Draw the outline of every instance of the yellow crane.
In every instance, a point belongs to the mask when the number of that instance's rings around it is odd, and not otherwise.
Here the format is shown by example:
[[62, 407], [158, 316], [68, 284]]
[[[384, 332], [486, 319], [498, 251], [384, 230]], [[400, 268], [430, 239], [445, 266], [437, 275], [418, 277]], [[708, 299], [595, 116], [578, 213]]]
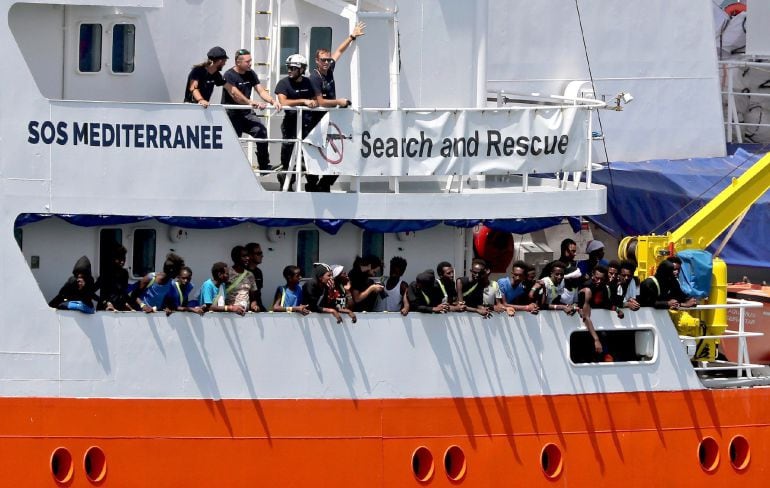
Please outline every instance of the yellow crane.
[[[759, 160], [741, 176], [733, 179], [729, 185], [678, 228], [664, 235], [650, 235], [624, 238], [620, 243], [618, 254], [621, 259], [628, 259], [637, 262], [637, 274], [640, 280], [653, 275], [659, 263], [668, 257], [686, 249], [704, 249], [712, 243], [733, 224], [739, 224], [744, 214], [770, 187], [770, 152]], [[726, 265], [722, 259], [716, 256], [713, 260], [712, 284], [708, 303], [717, 304], [726, 303], [727, 293], [727, 272]], [[709, 336], [720, 334], [727, 328], [727, 313], [725, 309], [710, 311], [704, 318]], [[727, 239], [732, 235], [733, 228], [728, 234]]]

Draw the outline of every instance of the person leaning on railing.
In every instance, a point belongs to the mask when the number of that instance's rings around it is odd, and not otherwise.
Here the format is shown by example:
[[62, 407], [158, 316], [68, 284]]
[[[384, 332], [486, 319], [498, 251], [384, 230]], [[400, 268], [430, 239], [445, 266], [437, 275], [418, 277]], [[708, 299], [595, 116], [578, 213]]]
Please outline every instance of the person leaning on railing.
[[225, 81], [221, 74], [223, 68], [229, 58], [223, 48], [216, 46], [207, 51], [207, 60], [199, 64], [193, 66], [188, 76], [187, 81], [184, 99], [185, 103], [196, 103], [206, 108], [209, 106], [209, 102], [215, 86], [223, 86]]
[[[309, 79], [304, 76], [307, 66], [307, 59], [300, 54], [293, 54], [286, 59], [287, 77], [280, 80], [275, 88], [275, 92], [282, 106], [291, 107], [301, 107], [314, 108], [318, 106], [317, 95]], [[281, 154], [281, 164], [284, 171], [288, 170], [295, 144], [294, 140], [297, 136], [297, 110], [287, 110], [281, 125], [282, 138], [289, 141], [282, 143]], [[303, 111], [301, 132], [303, 139], [309, 133], [312, 121], [310, 111]], [[308, 178], [308, 191], [315, 191]], [[285, 174], [279, 180], [283, 186]], [[290, 186], [295, 182], [292, 175]]]
[[[222, 96], [222, 105], [248, 105], [259, 110], [266, 108], [266, 103], [271, 104], [277, 111], [281, 109], [281, 104], [262, 86], [256, 73], [251, 69], [252, 57], [249, 51], [245, 49], [236, 51], [235, 66], [224, 73], [225, 84]], [[234, 129], [239, 137], [245, 132], [255, 139], [265, 139], [268, 132], [255, 113], [250, 110], [230, 109], [227, 112]], [[259, 168], [264, 171], [269, 169], [269, 154], [267, 142], [256, 143], [256, 150]], [[250, 100], [253, 87], [257, 92], [262, 101]]]

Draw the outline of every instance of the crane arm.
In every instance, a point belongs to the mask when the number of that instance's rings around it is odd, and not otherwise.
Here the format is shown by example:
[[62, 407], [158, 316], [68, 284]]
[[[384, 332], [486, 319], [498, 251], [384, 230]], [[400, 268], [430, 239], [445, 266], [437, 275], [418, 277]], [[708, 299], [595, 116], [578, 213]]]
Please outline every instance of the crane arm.
[[741, 176], [735, 179], [722, 191], [679, 227], [670, 233], [670, 240], [677, 250], [690, 249], [705, 249], [770, 188], [770, 152], [759, 160]]
[[685, 249], [705, 249], [770, 188], [770, 152], [759, 160], [741, 176], [735, 179], [713, 199], [675, 230], [665, 235], [651, 235], [625, 238], [621, 241], [618, 254], [621, 259], [631, 259], [638, 263], [637, 273], [641, 280], [653, 274], [658, 263], [670, 255]]

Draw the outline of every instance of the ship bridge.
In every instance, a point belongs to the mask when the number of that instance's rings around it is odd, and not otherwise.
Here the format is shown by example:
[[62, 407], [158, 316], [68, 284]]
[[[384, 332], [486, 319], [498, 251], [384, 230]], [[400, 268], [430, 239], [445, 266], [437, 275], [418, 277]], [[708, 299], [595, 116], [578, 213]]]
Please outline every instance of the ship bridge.
[[[268, 131], [270, 166], [260, 170], [255, 157], [256, 140], [236, 133], [227, 112], [252, 108], [219, 104], [218, 87], [208, 108], [179, 102], [172, 90], [180, 91], [190, 65], [199, 55], [188, 55], [183, 62], [167, 32], [183, 32], [170, 10], [153, 1], [110, 0], [91, 7], [64, 0], [56, 4], [6, 3], [9, 29], [4, 29], [3, 57], [21, 68], [16, 84], [8, 87], [6, 110], [16, 116], [2, 120], [4, 138], [3, 175], [15, 187], [6, 207], [12, 214], [73, 214], [340, 219], [508, 219], [602, 214], [606, 209], [605, 187], [593, 183], [591, 143], [596, 110], [606, 105], [584, 89], [585, 84], [565, 82], [558, 95], [541, 96], [488, 93], [486, 79], [486, 14], [480, 11], [474, 31], [453, 31], [456, 41], [469, 40], [469, 49], [457, 50], [455, 43], [423, 52], [473, 61], [473, 68], [462, 77], [448, 80], [439, 73], [427, 74], [428, 60], [416, 62], [401, 41], [397, 6], [391, 2], [308, 1], [315, 8], [294, 10], [290, 1], [233, 1], [241, 10], [207, 21], [217, 25], [215, 39], [203, 32], [190, 45], [222, 44], [233, 57], [233, 46], [245, 46], [253, 55], [253, 66], [262, 84], [272, 92], [285, 67], [282, 58], [289, 52], [310, 53], [318, 47], [334, 48], [357, 22], [367, 22], [367, 34], [351, 46], [336, 68], [337, 90], [353, 102], [349, 108], [311, 109], [320, 121], [300, 138], [283, 139], [280, 127], [289, 114], [311, 110], [304, 107], [255, 109]], [[336, 177], [329, 193], [306, 192], [307, 175]], [[282, 144], [294, 144], [289, 167], [280, 165]], [[59, 53], [41, 49], [42, 45], [63, 45]], [[432, 34], [449, 36], [446, 25]], [[441, 89], [429, 89], [442, 79]]]

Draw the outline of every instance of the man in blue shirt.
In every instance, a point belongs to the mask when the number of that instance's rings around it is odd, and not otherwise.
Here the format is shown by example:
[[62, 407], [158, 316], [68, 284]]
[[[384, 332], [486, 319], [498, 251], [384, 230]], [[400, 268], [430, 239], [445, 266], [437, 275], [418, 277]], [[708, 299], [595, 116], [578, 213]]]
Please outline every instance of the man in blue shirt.
[[227, 264], [222, 262], [217, 262], [212, 265], [211, 272], [212, 277], [202, 284], [199, 301], [202, 307], [207, 311], [224, 312], [229, 312], [228, 308], [225, 304], [225, 286], [229, 273]]
[[503, 297], [503, 303], [509, 305], [513, 306], [514, 310], [527, 311], [531, 313], [537, 313], [539, 309], [537, 304], [531, 301], [529, 297], [529, 288], [526, 281], [529, 266], [524, 261], [517, 261], [513, 263], [510, 277], [503, 277], [498, 280], [498, 284]]

